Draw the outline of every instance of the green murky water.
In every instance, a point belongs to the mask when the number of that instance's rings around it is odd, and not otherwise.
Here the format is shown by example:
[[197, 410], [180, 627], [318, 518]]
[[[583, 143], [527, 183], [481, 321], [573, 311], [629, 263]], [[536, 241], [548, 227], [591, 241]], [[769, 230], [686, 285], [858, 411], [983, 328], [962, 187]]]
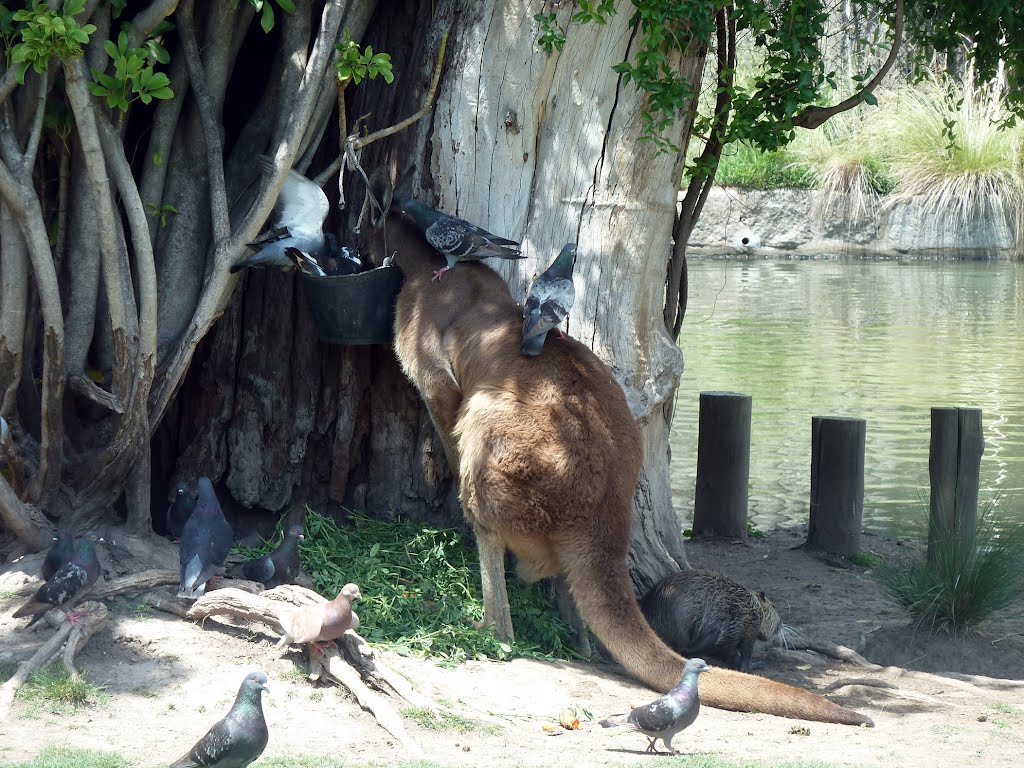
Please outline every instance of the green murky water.
[[1024, 264], [970, 261], [887, 261], [853, 260], [758, 261], [690, 259], [690, 302], [680, 342], [687, 360], [671, 435], [674, 502], [686, 525], [692, 520], [699, 392], [713, 390], [737, 391], [753, 396], [750, 478], [750, 522], [762, 529], [807, 520], [809, 489], [811, 416], [819, 415], [857, 416], [867, 419], [864, 528], [880, 533], [908, 535], [925, 531], [928, 499], [928, 452], [931, 406], [982, 407], [986, 448], [982, 460], [980, 500], [1024, 523]]

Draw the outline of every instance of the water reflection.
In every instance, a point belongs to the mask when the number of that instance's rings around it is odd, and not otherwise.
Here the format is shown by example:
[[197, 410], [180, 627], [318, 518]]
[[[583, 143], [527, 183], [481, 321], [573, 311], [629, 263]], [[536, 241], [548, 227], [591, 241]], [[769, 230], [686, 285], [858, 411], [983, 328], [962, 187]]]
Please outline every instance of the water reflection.
[[808, 508], [811, 416], [818, 415], [858, 416], [867, 419], [865, 471], [865, 528], [882, 533], [917, 534], [924, 530], [928, 496], [928, 450], [931, 406], [966, 406], [983, 408], [986, 449], [982, 460], [981, 501], [1024, 521], [1024, 264], [966, 261], [743, 261], [690, 259], [690, 300], [680, 340], [686, 359], [671, 438], [674, 498], [683, 521], [692, 521], [699, 391], [730, 390], [753, 395], [750, 522], [763, 529], [790, 522], [805, 522]]

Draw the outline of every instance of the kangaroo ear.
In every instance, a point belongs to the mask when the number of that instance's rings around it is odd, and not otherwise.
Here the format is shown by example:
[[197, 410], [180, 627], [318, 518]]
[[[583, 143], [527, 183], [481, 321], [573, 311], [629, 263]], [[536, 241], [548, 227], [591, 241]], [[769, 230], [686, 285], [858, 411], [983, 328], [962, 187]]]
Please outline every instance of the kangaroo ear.
[[384, 219], [390, 208], [394, 193], [394, 189], [390, 171], [386, 166], [379, 166], [369, 175], [368, 197], [367, 204], [368, 204], [370, 220], [373, 227], [379, 228], [383, 225]]

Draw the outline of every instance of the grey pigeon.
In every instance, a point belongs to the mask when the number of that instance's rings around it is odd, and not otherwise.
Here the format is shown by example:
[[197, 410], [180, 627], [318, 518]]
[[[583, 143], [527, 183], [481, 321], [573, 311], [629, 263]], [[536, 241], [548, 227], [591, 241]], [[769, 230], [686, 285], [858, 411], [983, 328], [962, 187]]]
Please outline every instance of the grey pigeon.
[[[283, 233], [259, 244], [251, 244], [257, 253], [231, 267], [229, 272], [234, 273], [246, 268], [257, 267], [278, 267], [291, 270], [294, 266], [285, 249], [294, 248], [308, 255], [320, 265], [330, 256], [337, 257], [340, 253], [336, 237], [323, 233], [323, 225], [329, 211], [329, 202], [323, 190], [316, 184], [294, 170], [289, 170], [274, 208], [271, 220], [272, 229]], [[263, 171], [274, 172], [273, 160], [261, 154], [257, 159]]]
[[671, 754], [679, 754], [671, 745], [673, 737], [693, 723], [699, 714], [698, 675], [711, 668], [701, 659], [692, 657], [686, 662], [680, 682], [668, 693], [649, 703], [631, 710], [624, 723], [613, 720], [603, 720], [599, 723], [604, 727], [628, 727], [647, 735], [650, 740], [646, 752], [657, 753], [655, 746], [657, 739], [661, 738]]
[[285, 538], [276, 550], [259, 558], [238, 564], [229, 571], [229, 575], [263, 583], [265, 587], [270, 588], [293, 582], [301, 568], [297, 543], [305, 538], [302, 525], [295, 525], [288, 528]]
[[535, 279], [530, 289], [523, 313], [524, 319], [521, 353], [528, 356], [538, 356], [542, 350], [548, 331], [553, 328], [558, 328], [567, 315], [575, 300], [575, 291], [572, 275], [577, 249], [576, 243], [567, 243], [547, 270]]
[[59, 569], [72, 559], [74, 552], [74, 540], [72, 535], [60, 528], [52, 537], [53, 543], [47, 552], [41, 571], [44, 581], [49, 581]]
[[100, 566], [96, 553], [96, 544], [104, 540], [95, 533], [90, 531], [85, 534], [77, 541], [72, 558], [65, 563], [40, 587], [35, 596], [14, 613], [14, 617], [33, 616], [29, 626], [33, 625], [49, 610], [58, 607], [72, 624], [79, 624], [79, 615], [69, 609], [89, 591], [99, 575]]
[[243, 768], [258, 759], [267, 746], [269, 735], [262, 707], [262, 692], [268, 690], [266, 674], [258, 671], [246, 676], [228, 714], [219, 721], [190, 749], [188, 753], [172, 764], [169, 768]]
[[295, 247], [289, 247], [285, 249], [285, 254], [295, 267], [305, 274], [316, 277], [331, 277], [358, 273], [362, 267], [357, 250], [348, 246], [344, 246], [340, 248], [335, 248], [333, 252], [321, 261]]
[[175, 487], [173, 500], [168, 509], [165, 518], [166, 531], [178, 542], [181, 538], [184, 527], [196, 505], [196, 500], [190, 491], [187, 484], [180, 481]]
[[397, 201], [402, 210], [423, 233], [428, 243], [446, 259], [448, 265], [434, 273], [434, 279], [440, 280], [442, 275], [459, 262], [477, 260], [492, 257], [511, 259], [526, 258], [520, 252], [520, 243], [499, 237], [464, 220], [430, 208], [411, 198]]
[[199, 497], [193, 512], [184, 525], [179, 554], [181, 576], [178, 597], [196, 599], [204, 593], [206, 584], [224, 562], [229, 552], [233, 539], [232, 528], [225, 518], [209, 478], [204, 476], [199, 479]]
[[357, 628], [359, 623], [358, 617], [352, 609], [352, 602], [362, 597], [357, 585], [350, 583], [345, 585], [334, 600], [292, 608], [284, 608], [278, 611], [278, 619], [282, 626], [284, 633], [276, 647], [280, 651], [292, 643], [309, 643], [318, 644], [332, 641], [342, 636], [346, 630]]

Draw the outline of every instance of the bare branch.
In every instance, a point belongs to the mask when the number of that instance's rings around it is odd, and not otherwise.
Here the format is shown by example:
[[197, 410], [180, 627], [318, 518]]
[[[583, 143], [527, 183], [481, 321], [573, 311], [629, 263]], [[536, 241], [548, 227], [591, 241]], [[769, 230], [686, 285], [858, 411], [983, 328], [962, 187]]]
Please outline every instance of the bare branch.
[[29, 172], [34, 163], [42, 130], [47, 98], [47, 72], [40, 74], [40, 80], [38, 88], [36, 108], [33, 117], [33, 121], [31, 126], [22, 161], [25, 172]]
[[892, 47], [886, 60], [872, 79], [860, 90], [836, 105], [829, 107], [810, 106], [793, 118], [793, 126], [809, 129], [815, 129], [837, 114], [851, 110], [866, 100], [867, 95], [871, 94], [882, 81], [895, 63], [902, 45], [904, 24], [904, 0], [896, 0], [896, 5]]
[[155, 0], [152, 4], [138, 13], [133, 19], [129, 33], [129, 47], [139, 47], [162, 21], [173, 13], [178, 4], [178, 0]]
[[211, 212], [215, 242], [219, 244], [230, 236], [230, 222], [224, 173], [223, 151], [217, 122], [218, 112], [215, 108], [207, 83], [205, 72], [196, 37], [193, 16], [194, 0], [184, 0], [179, 9], [178, 28], [193, 90], [199, 107], [199, 112], [206, 148], [211, 200]]
[[41, 511], [19, 499], [5, 478], [0, 474], [0, 517], [5, 529], [13, 534], [33, 551], [44, 549], [50, 544], [49, 524]]
[[445, 53], [448, 34], [447, 30], [442, 36], [439, 48], [437, 61], [431, 82], [423, 106], [417, 113], [394, 125], [375, 132], [365, 137], [352, 140], [351, 145], [353, 150], [358, 150], [378, 140], [392, 135], [415, 123], [427, 114], [431, 109], [438, 85]]
[[68, 382], [70, 387], [73, 391], [94, 403], [108, 410], [118, 414], [124, 414], [124, 403], [113, 394], [96, 385], [88, 376], [80, 373], [69, 375]]
[[4, 236], [0, 239], [0, 415], [13, 413], [18, 385], [21, 379], [25, 337], [29, 274], [26, 245], [16, 224], [11, 208], [4, 202], [0, 200], [0, 229]]

